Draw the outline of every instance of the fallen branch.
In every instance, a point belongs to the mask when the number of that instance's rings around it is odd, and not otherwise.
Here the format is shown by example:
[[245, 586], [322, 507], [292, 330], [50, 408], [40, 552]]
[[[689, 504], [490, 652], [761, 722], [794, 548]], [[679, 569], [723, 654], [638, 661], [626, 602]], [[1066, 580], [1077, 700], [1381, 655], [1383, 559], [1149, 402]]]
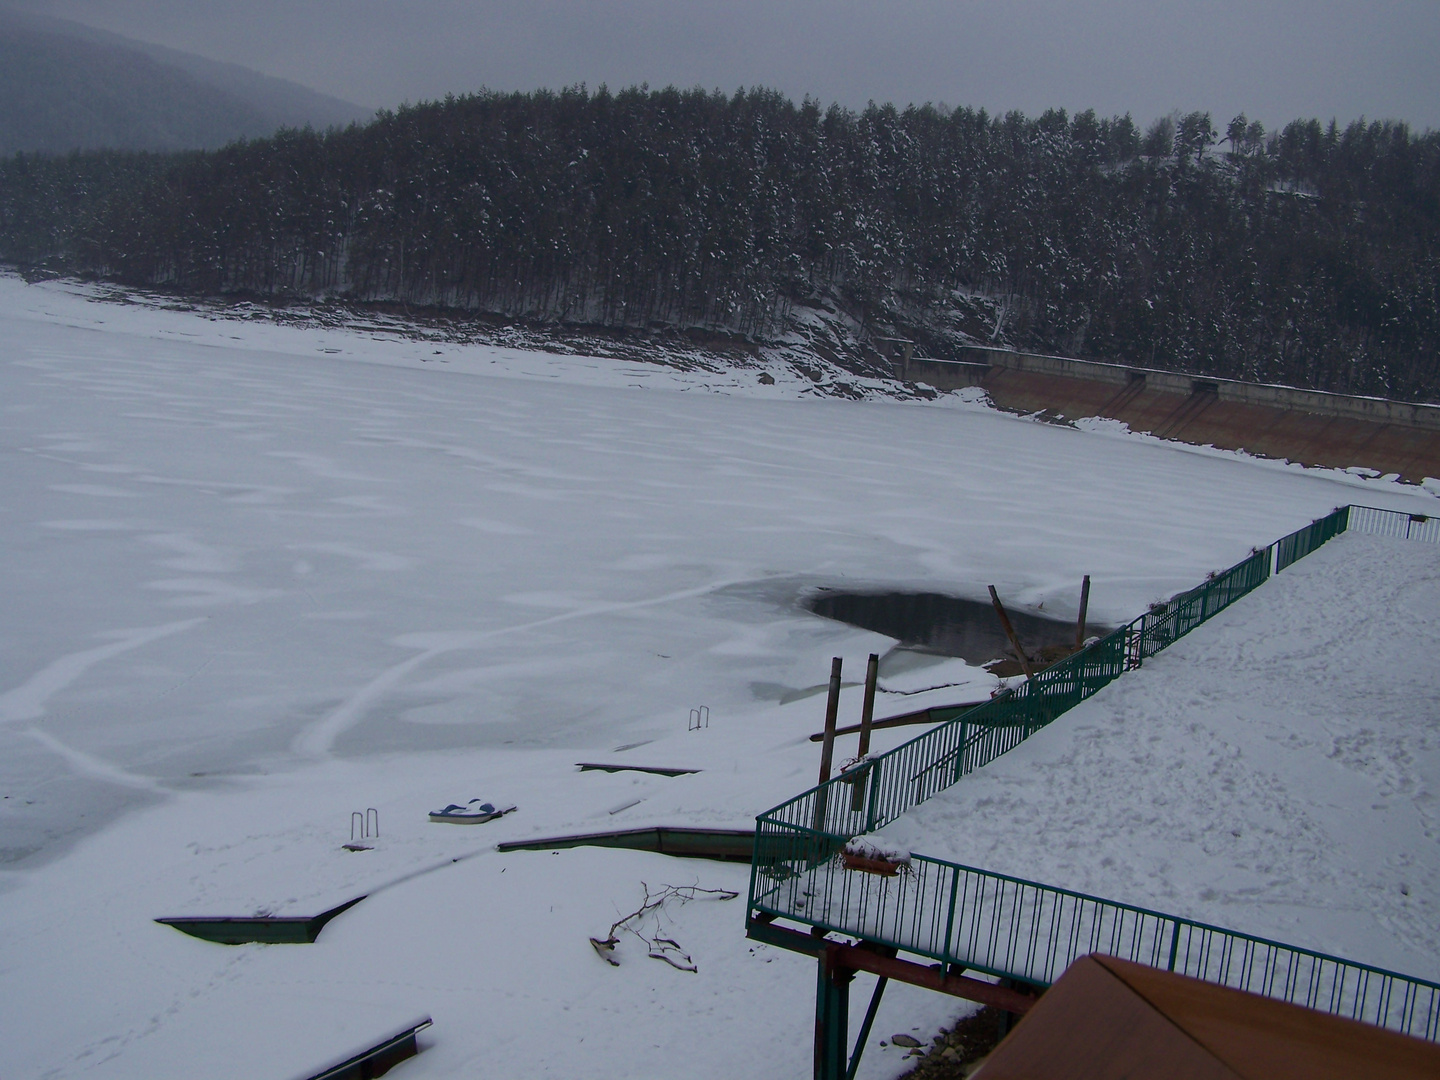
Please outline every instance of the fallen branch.
[[[699, 971], [693, 959], [674, 939], [659, 936], [659, 914], [669, 900], [676, 900], [683, 905], [693, 900], [708, 898], [731, 901], [740, 895], [733, 890], [701, 888], [697, 885], [685, 886], [662, 885], [653, 895], [647, 883], [641, 882], [646, 896], [639, 908], [612, 923], [606, 939], [588, 938], [598, 956], [612, 966], [619, 966], [620, 962], [615, 953], [621, 931], [633, 934], [645, 945], [650, 958], [662, 960], [678, 970], [693, 972]], [[644, 928], [645, 917], [652, 914], [656, 915], [656, 929], [653, 935], [647, 935]]]

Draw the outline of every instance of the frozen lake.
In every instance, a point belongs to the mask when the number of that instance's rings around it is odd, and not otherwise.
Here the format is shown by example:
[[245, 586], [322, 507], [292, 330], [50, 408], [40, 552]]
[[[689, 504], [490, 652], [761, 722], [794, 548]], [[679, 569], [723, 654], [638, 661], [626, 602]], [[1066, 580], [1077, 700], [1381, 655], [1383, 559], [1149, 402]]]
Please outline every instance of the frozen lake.
[[[0, 644], [0, 1011], [23, 1037], [0, 1051], [3, 1075], [182, 1076], [209, 1052], [235, 1075], [299, 1073], [374, 1017], [434, 1013], [433, 1046], [396, 1076], [447, 1076], [490, 1063], [496, 1076], [668, 1076], [682, 1059], [701, 1075], [792, 1076], [807, 1069], [811, 970], [796, 959], [747, 953], [738, 905], [687, 906], [690, 934], [708, 950], [698, 977], [640, 959], [612, 973], [578, 934], [603, 931], [648, 875], [744, 886], [744, 870], [609, 852], [487, 854], [376, 895], [377, 886], [505, 839], [587, 828], [691, 823], [736, 826], [813, 782], [823, 696], [804, 696], [843, 654], [849, 680], [895, 641], [809, 614], [800, 599], [816, 587], [984, 596], [993, 582], [1007, 602], [1072, 619], [1081, 575], [1092, 575], [1091, 620], [1113, 624], [1347, 501], [1435, 512], [1432, 493], [1096, 429], [1082, 432], [998, 414], [973, 401], [828, 400], [786, 372], [718, 374], [266, 323], [97, 301], [83, 288], [0, 277], [0, 539], [4, 549]], [[149, 924], [155, 915], [301, 912], [366, 891], [373, 894], [313, 946], [225, 949]], [[953, 689], [901, 696], [927, 684], [995, 685], [992, 677], [938, 657], [946, 677], [896, 676], [880, 714], [961, 698]], [[424, 811], [475, 794], [521, 805], [484, 833], [427, 824]], [[510, 929], [455, 949], [456, 922], [400, 932], [437, 905], [468, 905]], [[573, 772], [574, 762], [612, 755], [704, 771], [677, 779]], [[374, 853], [341, 853], [351, 810], [378, 807], [386, 842]], [[897, 992], [879, 1025], [939, 1021], [954, 1004]], [[537, 923], [541, 892], [569, 904], [563, 934]], [[589, 1048], [549, 1043], [559, 1029], [604, 1028]], [[287, 1024], [317, 1041], [242, 1038]], [[690, 708], [711, 709], [707, 731], [685, 732]], [[863, 1075], [892, 1075], [899, 1065], [875, 1053]], [[734, 1026], [748, 1024], [757, 1045], [737, 1053]], [[841, 722], [859, 715], [851, 688]]]

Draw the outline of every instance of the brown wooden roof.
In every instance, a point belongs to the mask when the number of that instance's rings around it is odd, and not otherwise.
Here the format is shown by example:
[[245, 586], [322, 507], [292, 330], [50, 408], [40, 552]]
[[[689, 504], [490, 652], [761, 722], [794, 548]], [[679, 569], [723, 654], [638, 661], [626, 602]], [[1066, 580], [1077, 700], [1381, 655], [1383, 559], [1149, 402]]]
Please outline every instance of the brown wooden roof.
[[979, 1080], [1263, 1080], [1359, 1080], [1370, 1077], [1398, 1080], [1440, 1079], [1440, 1046], [1373, 1026], [1098, 954], [1077, 960], [1041, 998], [979, 1071]]

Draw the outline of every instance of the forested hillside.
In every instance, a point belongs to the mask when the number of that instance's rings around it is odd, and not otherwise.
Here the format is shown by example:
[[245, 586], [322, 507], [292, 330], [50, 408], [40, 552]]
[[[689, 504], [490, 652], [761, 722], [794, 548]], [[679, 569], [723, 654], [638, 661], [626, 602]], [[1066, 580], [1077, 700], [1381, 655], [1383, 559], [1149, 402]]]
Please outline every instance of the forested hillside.
[[1440, 136], [1392, 123], [1358, 123], [1344, 129], [1303, 120], [1270, 135], [1240, 116], [1219, 131], [1204, 113], [1159, 122], [1143, 133], [1129, 120], [1053, 111], [1036, 118], [963, 109], [870, 107], [863, 114], [761, 92], [575, 90], [481, 95], [402, 109], [365, 127], [322, 134], [293, 131], [211, 152], [174, 155], [15, 156], [0, 164], [0, 259], [188, 292], [389, 300], [585, 326], [699, 328], [760, 339], [781, 337], [804, 308], [831, 307], [876, 332], [914, 337], [925, 354], [943, 357], [968, 340], [1336, 391], [1440, 399]]

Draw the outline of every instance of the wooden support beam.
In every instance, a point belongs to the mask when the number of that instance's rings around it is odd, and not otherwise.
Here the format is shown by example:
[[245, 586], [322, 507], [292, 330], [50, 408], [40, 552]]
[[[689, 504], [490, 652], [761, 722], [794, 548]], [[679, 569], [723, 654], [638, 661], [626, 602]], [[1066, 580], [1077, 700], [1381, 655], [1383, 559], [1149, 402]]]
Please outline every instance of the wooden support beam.
[[870, 780], [870, 767], [864, 760], [869, 754], [878, 671], [879, 655], [871, 653], [868, 658], [857, 754], [855, 776], [851, 791], [851, 811], [858, 812], [864, 808], [864, 803]]
[[1019, 991], [962, 975], [948, 975], [940, 970], [893, 957], [887, 957], [864, 947], [830, 942], [826, 947], [830, 969], [845, 968], [856, 971], [862, 971], [1000, 1008], [1006, 1011], [1023, 1015], [1035, 1004], [1037, 997]]
[[746, 933], [747, 938], [795, 952], [814, 957], [823, 952], [827, 943], [822, 939], [781, 926], [775, 925], [776, 916], [766, 912], [752, 912], [747, 924]]
[[838, 711], [841, 683], [842, 657], [833, 657], [829, 684], [819, 778], [819, 784], [823, 784], [830, 779], [833, 757], [833, 748]]
[[[988, 703], [989, 697], [983, 701], [970, 702], [930, 709], [923, 709], [871, 722], [871, 731], [927, 723], [940, 723], [955, 717], [934, 717], [934, 712], [975, 708]], [[836, 728], [835, 736], [854, 734], [861, 730], [860, 724]], [[813, 742], [821, 742], [824, 737], [824, 731], [812, 734], [808, 739]]]
[[862, 971], [1000, 1008], [1019, 1015], [1029, 1010], [1038, 998], [1017, 990], [961, 975], [947, 975], [937, 969], [886, 955], [875, 948], [830, 941], [776, 925], [772, 914], [754, 913], [747, 924], [747, 936], [774, 946], [812, 956], [824, 953], [833, 957], [828, 969]]
[[878, 669], [879, 655], [871, 653], [868, 659], [864, 691], [857, 757], [863, 759], [869, 752], [876, 689], [878, 677]]
[[993, 605], [999, 617], [1006, 634], [1028, 679], [1033, 679], [1034, 675], [1028, 656], [1022, 648], [1004, 607], [994, 586], [990, 584], [989, 591]]

